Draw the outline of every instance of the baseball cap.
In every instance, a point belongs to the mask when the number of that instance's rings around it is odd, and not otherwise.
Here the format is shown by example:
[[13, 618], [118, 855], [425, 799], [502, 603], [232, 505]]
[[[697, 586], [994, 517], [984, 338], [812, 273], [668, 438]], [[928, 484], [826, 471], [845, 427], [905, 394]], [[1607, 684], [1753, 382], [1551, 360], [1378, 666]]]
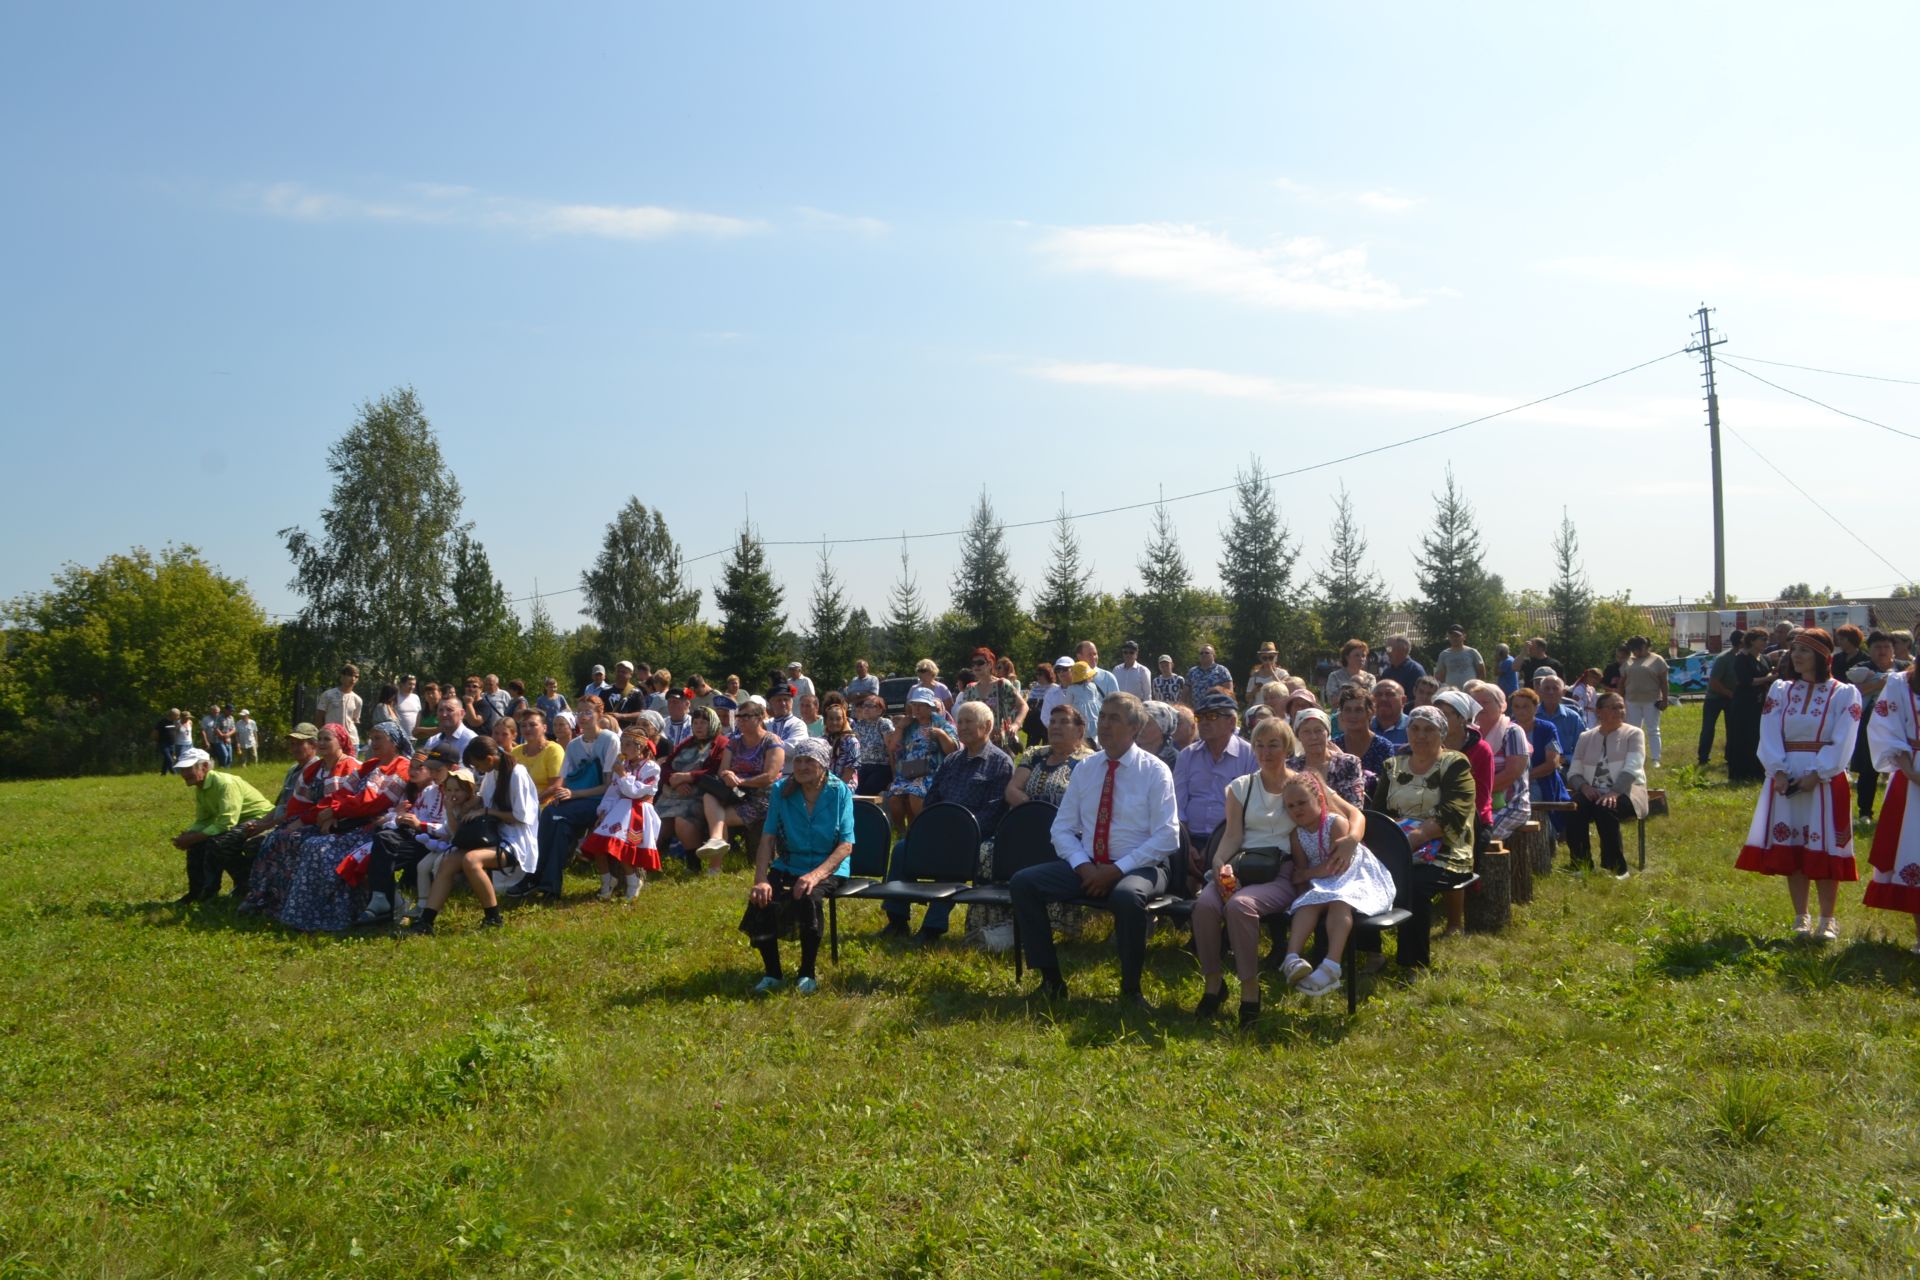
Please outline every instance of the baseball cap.
[[425, 753], [425, 762], [429, 765], [452, 769], [461, 765], [462, 759], [460, 752], [443, 744], [434, 747]]
[[1461, 624], [1455, 623], [1448, 628], [1448, 634], [1465, 634], [1465, 629]]
[[606, 666], [599, 664], [595, 664], [591, 669], [591, 674], [597, 676], [602, 676], [606, 674]]
[[667, 690], [665, 695], [669, 700], [674, 699], [691, 700], [693, 697], [691, 690], [686, 688], [672, 688]]
[[1054, 661], [1053, 665], [1055, 669], [1070, 668], [1074, 665], [1073, 659], [1065, 656], [1061, 656]]
[[311, 741], [317, 739], [319, 731], [315, 725], [310, 722], [301, 722], [294, 725], [286, 736], [291, 739], [303, 741]]
[[627, 660], [620, 660], [615, 667], [616, 670], [624, 668], [629, 671], [636, 670], [634, 662]]
[[1201, 697], [1193, 706], [1196, 716], [1214, 713], [1224, 714], [1238, 718], [1238, 708], [1233, 699], [1224, 693], [1212, 692]]
[[207, 752], [198, 748], [189, 748], [180, 754], [173, 766], [173, 770], [177, 772], [183, 772], [196, 766], [206, 764], [210, 765], [212, 761]]
[[1136, 640], [1128, 639], [1123, 641], [1120, 647], [1121, 652], [1130, 651], [1138, 652], [1140, 648], [1139, 644]]

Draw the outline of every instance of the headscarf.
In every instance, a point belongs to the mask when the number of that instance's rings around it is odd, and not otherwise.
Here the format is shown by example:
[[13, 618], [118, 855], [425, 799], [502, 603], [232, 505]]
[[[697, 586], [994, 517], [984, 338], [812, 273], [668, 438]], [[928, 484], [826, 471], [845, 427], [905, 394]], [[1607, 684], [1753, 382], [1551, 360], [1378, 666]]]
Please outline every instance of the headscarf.
[[1428, 724], [1444, 735], [1447, 730], [1447, 722], [1443, 713], [1430, 705], [1415, 708], [1408, 712], [1409, 723], [1419, 723]]
[[414, 753], [414, 742], [399, 722], [394, 720], [383, 720], [370, 727], [369, 734], [378, 733], [386, 737], [392, 742], [400, 756], [411, 757]]
[[1332, 727], [1330, 719], [1323, 710], [1316, 707], [1306, 707], [1297, 712], [1293, 718], [1292, 726], [1297, 732], [1303, 723], [1312, 720], [1320, 722], [1328, 731], [1330, 737], [1332, 732]]
[[330, 723], [320, 727], [320, 732], [334, 738], [340, 751], [341, 756], [350, 759], [355, 756], [352, 739], [343, 725]]
[[1480, 706], [1475, 700], [1461, 690], [1451, 688], [1442, 690], [1434, 696], [1433, 702], [1435, 706], [1443, 705], [1455, 711], [1465, 723], [1471, 726], [1479, 714]]
[[641, 719], [647, 721], [653, 728], [656, 737], [664, 734], [666, 727], [666, 719], [660, 712], [649, 709], [639, 713]]
[[720, 722], [718, 713], [711, 706], [695, 706], [689, 709], [689, 720], [702, 720], [707, 723], [710, 730], [710, 736], [717, 736]]
[[789, 748], [793, 761], [809, 760], [831, 773], [832, 746], [823, 738], [808, 737], [792, 744]]
[[1177, 731], [1178, 723], [1177, 711], [1171, 704], [1157, 700], [1147, 700], [1142, 703], [1143, 710], [1160, 730], [1164, 738], [1170, 741]]

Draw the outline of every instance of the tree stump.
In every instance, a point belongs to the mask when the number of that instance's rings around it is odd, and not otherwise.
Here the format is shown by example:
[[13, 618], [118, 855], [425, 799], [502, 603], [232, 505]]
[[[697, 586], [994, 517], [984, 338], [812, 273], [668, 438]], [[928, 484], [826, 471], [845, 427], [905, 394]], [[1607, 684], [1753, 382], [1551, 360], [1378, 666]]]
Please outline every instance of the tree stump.
[[1524, 823], [1514, 832], [1510, 846], [1511, 895], [1513, 903], [1520, 905], [1531, 903], [1534, 897], [1535, 844], [1543, 839], [1540, 821], [1533, 820]]
[[1542, 815], [1538, 820], [1541, 826], [1540, 836], [1532, 851], [1534, 873], [1536, 877], [1543, 877], [1551, 874], [1556, 856], [1558, 832], [1551, 815]]
[[1467, 931], [1477, 933], [1495, 933], [1504, 931], [1510, 921], [1512, 901], [1511, 856], [1500, 842], [1494, 841], [1475, 856], [1475, 871], [1481, 880], [1467, 891], [1465, 902], [1465, 926]]

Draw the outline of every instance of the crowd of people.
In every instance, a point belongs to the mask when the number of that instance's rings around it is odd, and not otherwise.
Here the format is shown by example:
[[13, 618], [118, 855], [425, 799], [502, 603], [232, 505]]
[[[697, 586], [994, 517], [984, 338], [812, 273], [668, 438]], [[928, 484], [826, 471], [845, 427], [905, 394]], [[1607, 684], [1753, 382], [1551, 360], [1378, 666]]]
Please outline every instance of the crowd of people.
[[[863, 660], [844, 688], [821, 691], [797, 661], [752, 692], [622, 660], [570, 697], [549, 677], [536, 690], [489, 675], [421, 685], [407, 675], [364, 700], [351, 664], [287, 740], [294, 759], [274, 800], [220, 767], [258, 739], [214, 707], [200, 724], [204, 740], [167, 738], [165, 764], [196, 791], [196, 822], [174, 842], [187, 856], [187, 902], [209, 898], [231, 877], [243, 911], [313, 932], [392, 923], [428, 935], [456, 886], [468, 886], [489, 929], [502, 924], [501, 898], [560, 898], [575, 859], [600, 872], [600, 900], [631, 904], [667, 857], [717, 876], [737, 834], [754, 869], [740, 928], [763, 957], [762, 992], [785, 985], [778, 939], [799, 936], [798, 990], [813, 991], [824, 901], [846, 877], [857, 802], [880, 805], [898, 837], [932, 804], [960, 804], [981, 834], [979, 877], [991, 877], [993, 836], [1007, 812], [1031, 803], [1051, 805], [1054, 860], [1011, 877], [1012, 909], [970, 908], [967, 939], [993, 949], [1012, 945], [1014, 919], [1044, 993], [1065, 993], [1054, 937], [1094, 901], [1112, 913], [1124, 997], [1138, 1001], [1151, 909], [1168, 894], [1191, 899], [1208, 1015], [1226, 1000], [1222, 937], [1235, 958], [1243, 1020], [1259, 1015], [1258, 938], [1262, 920], [1292, 915], [1281, 971], [1309, 997], [1335, 989], [1351, 921], [1396, 903], [1410, 912], [1395, 953], [1402, 967], [1426, 965], [1436, 901], [1447, 933], [1459, 930], [1476, 848], [1509, 836], [1550, 800], [1573, 862], [1626, 877], [1621, 823], [1647, 813], [1647, 767], [1658, 762], [1668, 672], [1643, 636], [1629, 639], [1610, 668], [1569, 674], [1537, 637], [1519, 659], [1497, 648], [1492, 669], [1457, 626], [1427, 670], [1397, 636], [1380, 651], [1353, 639], [1312, 687], [1265, 644], [1243, 683], [1206, 647], [1184, 671], [1165, 653], [1149, 668], [1130, 640], [1109, 669], [1090, 640], [1022, 680], [1008, 658], [978, 649], [955, 680], [924, 659], [897, 707]], [[1889, 776], [1867, 903], [1920, 914], [1920, 819], [1906, 829], [1907, 787], [1920, 784], [1920, 707], [1897, 636], [1790, 629], [1739, 636], [1714, 666], [1701, 757], [1723, 718], [1730, 776], [1766, 780], [1738, 866], [1788, 878], [1799, 932], [1833, 938], [1837, 883], [1854, 878], [1848, 768], [1861, 772], [1860, 814], [1871, 815], [1874, 779]], [[1396, 823], [1413, 852], [1412, 873], [1396, 885], [1366, 847], [1368, 814]], [[951, 927], [950, 903], [929, 904], [916, 933], [906, 902], [887, 901], [885, 933], [937, 945]], [[1301, 950], [1317, 928], [1326, 948], [1317, 966]], [[1818, 884], [1819, 923], [1806, 909]]]

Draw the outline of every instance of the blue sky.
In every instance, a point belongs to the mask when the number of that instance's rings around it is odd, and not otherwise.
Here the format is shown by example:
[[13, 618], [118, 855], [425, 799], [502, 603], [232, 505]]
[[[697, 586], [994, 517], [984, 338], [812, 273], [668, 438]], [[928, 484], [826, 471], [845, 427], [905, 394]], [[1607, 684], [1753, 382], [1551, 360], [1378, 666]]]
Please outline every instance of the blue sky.
[[[0, 21], [0, 97], [11, 198], [0, 203], [6, 270], [0, 332], [13, 501], [0, 511], [0, 597], [43, 587], [61, 563], [171, 542], [196, 544], [277, 612], [297, 607], [277, 529], [314, 522], [329, 490], [323, 455], [362, 400], [410, 382], [434, 419], [480, 535], [513, 595], [572, 587], [628, 494], [662, 509], [689, 557], [726, 548], [747, 511], [769, 541], [849, 539], [957, 528], [984, 484], [1009, 522], [1213, 488], [1255, 454], [1272, 470], [1311, 465], [1561, 390], [1685, 346], [1695, 305], [1713, 303], [1731, 354], [1918, 379], [1911, 6], [1668, 5], [1170, 9], [1107, 4], [931, 10], [899, 6], [527, 10], [502, 7], [13, 6]], [[1345, 483], [1395, 593], [1413, 591], [1410, 554], [1449, 462], [1477, 505], [1491, 566], [1513, 586], [1546, 586], [1561, 507], [1579, 525], [1594, 586], [1654, 601], [1711, 585], [1705, 434], [1696, 365], [1684, 355], [1544, 407], [1278, 485], [1305, 566], [1321, 558], [1333, 487]], [[1920, 445], [1798, 401], [1724, 370], [1731, 592], [1760, 597], [1797, 578], [1877, 594], [1920, 565], [1897, 507], [1869, 508], [1875, 471], [1920, 461]], [[1748, 364], [1777, 383], [1920, 433], [1920, 389]], [[1101, 587], [1130, 585], [1146, 521], [1137, 513], [1090, 518], [1080, 528]], [[833, 548], [855, 602], [881, 610], [900, 546], [883, 540]], [[1226, 499], [1174, 506], [1190, 561], [1211, 581]], [[921, 586], [943, 603], [956, 542], [924, 538], [909, 549]], [[797, 621], [818, 547], [772, 548]], [[1045, 569], [1048, 529], [1009, 533], [1029, 587]], [[1895, 567], [1814, 513], [1762, 459], [1780, 466]], [[548, 603], [571, 624], [577, 593]], [[709, 586], [720, 557], [691, 566]]]

